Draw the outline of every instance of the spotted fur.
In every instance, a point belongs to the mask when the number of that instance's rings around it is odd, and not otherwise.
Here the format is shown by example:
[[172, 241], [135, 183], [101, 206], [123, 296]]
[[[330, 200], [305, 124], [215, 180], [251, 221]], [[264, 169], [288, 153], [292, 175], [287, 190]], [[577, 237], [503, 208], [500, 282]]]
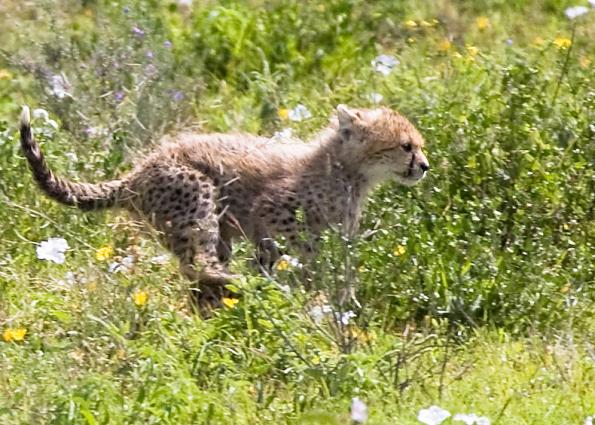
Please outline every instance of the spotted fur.
[[223, 287], [232, 277], [227, 269], [227, 263], [231, 255], [233, 239], [247, 238], [255, 243], [263, 264], [272, 264], [279, 257], [274, 240], [283, 235], [291, 248], [299, 249], [305, 256], [315, 253], [317, 236], [330, 225], [342, 224], [346, 232], [356, 232], [365, 198], [375, 186], [392, 178], [405, 185], [412, 185], [420, 181], [430, 167], [422, 150], [423, 138], [411, 123], [398, 113], [388, 109], [356, 110], [339, 104], [336, 117], [310, 144], [296, 140], [285, 142], [244, 134], [206, 134], [184, 133], [168, 137], [131, 172], [118, 180], [95, 184], [77, 183], [55, 176], [49, 168], [32, 136], [28, 108], [24, 107], [21, 119], [21, 145], [38, 185], [50, 197], [62, 203], [87, 210], [117, 207], [137, 213], [159, 231], [165, 245], [179, 258], [181, 271], [189, 278], [200, 283], [202, 297], [212, 302], [221, 296]]

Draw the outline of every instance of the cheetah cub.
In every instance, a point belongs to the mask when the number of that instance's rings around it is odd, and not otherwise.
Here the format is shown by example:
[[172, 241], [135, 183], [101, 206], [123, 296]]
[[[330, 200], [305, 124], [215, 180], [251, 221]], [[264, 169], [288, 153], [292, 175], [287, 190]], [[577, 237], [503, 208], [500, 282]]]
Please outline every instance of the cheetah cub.
[[199, 305], [217, 304], [231, 278], [227, 266], [232, 250], [232, 241], [243, 236], [255, 243], [261, 265], [272, 265], [279, 255], [274, 239], [284, 235], [289, 249], [296, 249], [305, 255], [313, 255], [318, 234], [330, 225], [339, 224], [348, 232], [355, 232], [367, 196], [374, 187], [390, 178], [408, 187], [420, 181], [430, 168], [422, 149], [423, 138], [414, 126], [400, 114], [389, 109], [352, 109], [340, 104], [328, 127], [308, 144], [297, 140], [286, 142], [245, 134], [205, 134], [183, 133], [165, 139], [155, 151], [139, 162], [135, 169], [120, 179], [96, 184], [74, 182], [57, 176], [50, 169], [32, 136], [29, 109], [24, 106], [21, 118], [21, 146], [39, 186], [50, 197], [64, 204], [87, 210], [123, 208], [139, 215], [159, 231], [164, 244], [179, 258], [181, 273], [199, 284]]

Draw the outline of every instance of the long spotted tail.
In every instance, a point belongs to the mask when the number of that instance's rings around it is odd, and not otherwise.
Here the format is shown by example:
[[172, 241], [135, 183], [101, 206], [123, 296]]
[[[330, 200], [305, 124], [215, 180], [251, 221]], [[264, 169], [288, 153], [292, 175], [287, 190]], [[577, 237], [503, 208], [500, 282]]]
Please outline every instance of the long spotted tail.
[[117, 180], [95, 184], [74, 182], [55, 176], [49, 167], [38, 145], [34, 140], [32, 136], [30, 114], [29, 108], [24, 106], [21, 113], [20, 128], [21, 147], [30, 165], [34, 178], [42, 190], [50, 197], [64, 204], [75, 206], [84, 210], [102, 209], [116, 206], [123, 200], [122, 196], [125, 189], [123, 180]]

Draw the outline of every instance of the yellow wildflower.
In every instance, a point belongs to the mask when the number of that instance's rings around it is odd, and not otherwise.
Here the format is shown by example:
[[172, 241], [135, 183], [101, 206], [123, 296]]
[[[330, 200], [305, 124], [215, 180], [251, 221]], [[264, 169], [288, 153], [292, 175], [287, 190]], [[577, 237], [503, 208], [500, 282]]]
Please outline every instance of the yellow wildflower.
[[12, 78], [12, 74], [8, 71], [4, 69], [0, 69], [0, 80], [5, 79], [10, 79]]
[[376, 334], [372, 332], [368, 332], [354, 325], [349, 325], [347, 332], [347, 336], [352, 339], [356, 340], [360, 344], [376, 341]]
[[554, 39], [553, 44], [560, 49], [566, 49], [570, 47], [572, 43], [573, 42], [569, 39], [564, 37], [558, 37]]
[[136, 291], [132, 296], [132, 299], [134, 303], [137, 307], [141, 307], [145, 305], [147, 302], [149, 297], [147, 292], [139, 290], [140, 291]]
[[409, 28], [413, 28], [417, 27], [417, 23], [413, 20], [409, 20], [405, 22], [405, 26]]
[[481, 31], [485, 30], [486, 29], [490, 26], [490, 22], [488, 18], [484, 16], [481, 16], [476, 19], [476, 27]]
[[281, 259], [277, 262], [277, 266], [276, 267], [278, 271], [284, 271], [288, 270], [290, 266], [289, 262], [285, 259]]
[[420, 23], [421, 26], [427, 28], [435, 26], [433, 22], [429, 22], [425, 20], [422, 20]]
[[222, 299], [222, 302], [227, 308], [232, 309], [238, 304], [239, 300], [240, 299], [232, 298], [227, 298], [227, 297]]
[[561, 289], [560, 287], [560, 292], [564, 294], [569, 292], [570, 288], [570, 284], [568, 284], [564, 285]]
[[475, 57], [479, 52], [479, 49], [476, 47], [472, 45], [467, 45], [466, 48], [468, 53], [471, 57]]
[[457, 59], [461, 59], [463, 56], [458, 52], [454, 52], [452, 55], [453, 58]]
[[445, 52], [449, 51], [452, 46], [452, 43], [447, 39], [443, 39], [438, 45], [438, 51], [441, 52], [445, 53]]
[[416, 39], [413, 37], [409, 37], [407, 40], [410, 44], [415, 43]]
[[591, 65], [591, 61], [588, 57], [583, 55], [584, 56], [581, 56], [579, 60], [579, 65], [582, 67], [580, 68], [587, 69]]
[[104, 246], [96, 251], [95, 256], [96, 260], [101, 261], [103, 261], [107, 260], [113, 256], [114, 252], [114, 251], [113, 247], [109, 246]]
[[2, 335], [5, 342], [10, 342], [14, 341], [16, 342], [23, 341], [27, 331], [26, 329], [21, 327], [21, 328], [6, 328]]
[[365, 266], [364, 265], [360, 265], [362, 266], [359, 266], [357, 270], [358, 270], [359, 273], [362, 273], [366, 271], [367, 270]]
[[289, 110], [286, 108], [279, 108], [278, 112], [278, 117], [282, 120], [287, 120], [289, 115]]
[[402, 256], [406, 251], [406, 247], [402, 245], [399, 245], [394, 249], [393, 254], [396, 256]]

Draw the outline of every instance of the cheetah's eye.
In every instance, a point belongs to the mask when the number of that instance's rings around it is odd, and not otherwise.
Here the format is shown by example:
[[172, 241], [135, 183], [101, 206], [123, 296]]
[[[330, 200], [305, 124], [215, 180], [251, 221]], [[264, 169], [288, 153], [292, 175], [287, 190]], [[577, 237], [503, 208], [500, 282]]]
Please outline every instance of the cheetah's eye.
[[403, 144], [402, 147], [406, 152], [410, 152], [412, 150], [412, 146], [411, 143], [405, 143], [407, 144]]

